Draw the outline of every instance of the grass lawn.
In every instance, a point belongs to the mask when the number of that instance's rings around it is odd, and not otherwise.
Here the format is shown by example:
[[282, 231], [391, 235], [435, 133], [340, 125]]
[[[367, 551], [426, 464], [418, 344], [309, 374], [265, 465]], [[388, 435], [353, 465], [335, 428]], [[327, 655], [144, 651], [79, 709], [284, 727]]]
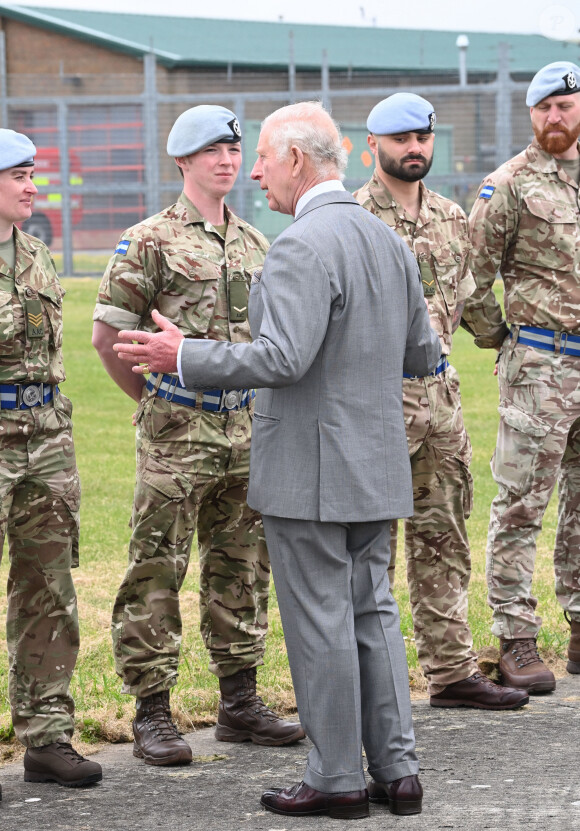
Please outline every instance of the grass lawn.
[[[65, 278], [65, 364], [68, 378], [63, 390], [73, 400], [75, 440], [83, 491], [81, 522], [81, 567], [75, 571], [81, 623], [81, 653], [71, 689], [77, 704], [77, 727], [80, 748], [92, 742], [125, 740], [130, 738], [130, 722], [134, 709], [134, 699], [120, 694], [120, 681], [114, 673], [109, 631], [112, 603], [126, 566], [130, 513], [135, 472], [134, 429], [130, 419], [135, 406], [109, 379], [91, 345], [92, 315], [98, 282], [90, 278]], [[477, 650], [496, 643], [490, 632], [491, 613], [487, 606], [484, 567], [489, 506], [496, 489], [489, 470], [497, 426], [497, 384], [492, 372], [495, 353], [476, 349], [468, 335], [460, 329], [455, 338], [453, 361], [461, 376], [464, 415], [474, 448], [472, 471], [475, 489], [475, 508], [469, 523], [473, 568], [470, 595], [470, 620]], [[181, 595], [184, 634], [179, 682], [172, 694], [172, 703], [180, 726], [184, 729], [214, 723], [218, 700], [217, 681], [207, 670], [207, 657], [199, 634], [198, 583], [195, 551]], [[539, 542], [534, 588], [544, 622], [538, 643], [558, 674], [564, 674], [563, 661], [569, 630], [554, 596], [551, 552], [555, 536], [556, 508], [552, 499]], [[266, 665], [258, 671], [258, 686], [267, 702], [282, 712], [292, 709], [294, 699], [274, 590], [272, 594]], [[0, 680], [0, 761], [19, 752], [13, 741], [8, 703], [4, 632], [5, 589], [0, 594], [1, 643]], [[406, 638], [411, 682], [416, 695], [426, 690], [412, 642], [413, 632], [401, 556], [395, 592], [400, 605], [403, 633]], [[1, 586], [6, 586], [8, 557], [6, 549], [0, 571]]]

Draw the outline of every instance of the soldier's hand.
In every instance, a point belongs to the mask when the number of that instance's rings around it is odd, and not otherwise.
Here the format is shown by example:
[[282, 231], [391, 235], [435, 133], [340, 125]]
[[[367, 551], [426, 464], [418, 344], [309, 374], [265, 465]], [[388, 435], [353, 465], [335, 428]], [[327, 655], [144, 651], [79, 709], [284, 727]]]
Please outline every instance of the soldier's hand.
[[133, 363], [132, 371], [139, 374], [146, 374], [150, 372], [175, 373], [177, 369], [177, 355], [183, 336], [178, 328], [156, 310], [152, 310], [152, 318], [161, 331], [157, 333], [150, 333], [137, 330], [131, 331], [122, 330], [118, 332], [119, 341], [112, 346], [117, 353], [119, 358]]

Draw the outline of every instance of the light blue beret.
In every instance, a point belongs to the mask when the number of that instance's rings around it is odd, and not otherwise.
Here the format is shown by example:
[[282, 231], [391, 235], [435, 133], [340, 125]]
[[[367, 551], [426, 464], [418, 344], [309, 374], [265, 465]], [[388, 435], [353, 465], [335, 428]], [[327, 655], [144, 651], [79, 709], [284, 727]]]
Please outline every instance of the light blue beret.
[[389, 135], [407, 132], [433, 132], [436, 121], [433, 105], [425, 99], [413, 93], [395, 93], [377, 104], [372, 110], [367, 119], [367, 127], [370, 132], [376, 135]]
[[5, 170], [13, 167], [22, 166], [30, 166], [34, 164], [34, 157], [37, 151], [35, 146], [31, 140], [25, 135], [9, 129], [0, 128], [0, 170]]
[[531, 107], [535, 106], [546, 97], [557, 95], [565, 95], [580, 92], [580, 67], [566, 60], [549, 64], [538, 71], [532, 80], [528, 89], [526, 99], [526, 105]]
[[239, 123], [234, 113], [224, 107], [216, 105], [199, 105], [189, 109], [180, 115], [175, 122], [169, 134], [167, 142], [167, 151], [168, 155], [175, 158], [190, 155], [215, 142], [235, 143], [241, 141], [241, 132]]

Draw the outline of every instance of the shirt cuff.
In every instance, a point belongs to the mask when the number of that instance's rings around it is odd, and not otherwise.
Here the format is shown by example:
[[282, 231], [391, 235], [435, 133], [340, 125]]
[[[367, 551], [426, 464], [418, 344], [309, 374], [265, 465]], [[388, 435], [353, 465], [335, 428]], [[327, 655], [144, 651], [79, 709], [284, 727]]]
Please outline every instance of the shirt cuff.
[[182, 373], [181, 361], [181, 357], [183, 345], [185, 343], [185, 339], [182, 339], [179, 345], [177, 357], [177, 368], [178, 372], [179, 380], [182, 386], [185, 387], [185, 385]]

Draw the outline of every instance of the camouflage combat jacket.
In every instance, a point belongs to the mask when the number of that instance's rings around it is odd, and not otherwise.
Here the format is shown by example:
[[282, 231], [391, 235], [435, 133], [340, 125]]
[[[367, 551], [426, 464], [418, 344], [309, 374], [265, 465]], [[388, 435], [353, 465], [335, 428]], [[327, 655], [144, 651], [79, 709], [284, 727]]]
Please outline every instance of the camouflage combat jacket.
[[39, 240], [15, 228], [15, 262], [14, 273], [0, 261], [0, 383], [19, 383], [28, 382], [59, 383], [65, 380], [62, 356], [62, 302], [65, 292], [59, 282], [54, 264], [47, 247]]
[[[557, 163], [553, 156], [544, 152], [535, 141], [521, 153], [506, 163], [484, 180], [470, 215], [471, 237], [474, 248], [472, 266], [477, 288], [466, 305], [462, 322], [475, 336], [475, 343], [482, 348], [500, 346], [508, 331], [507, 324], [526, 325], [558, 331], [580, 334], [580, 197], [578, 185]], [[498, 270], [504, 281], [505, 322], [500, 306], [493, 293], [493, 284]]]
[[248, 294], [253, 271], [262, 265], [268, 246], [265, 237], [226, 208], [227, 227], [225, 244], [212, 225], [202, 217], [191, 201], [182, 193], [177, 203], [127, 230], [120, 241], [107, 267], [100, 286], [94, 317], [116, 328], [137, 328], [147, 331], [158, 331], [151, 317], [152, 310], [157, 309], [177, 326], [185, 337], [248, 343], [251, 339], [247, 310]]
[[415, 254], [419, 265], [425, 297], [427, 298], [431, 325], [440, 337], [443, 354], [448, 355], [451, 351], [454, 315], [457, 307], [473, 292], [475, 285], [469, 266], [470, 247], [467, 217], [457, 204], [428, 189], [420, 181], [421, 203], [419, 215], [415, 222], [397, 202], [375, 172], [371, 180], [353, 194], [359, 203], [378, 217], [397, 232]]

